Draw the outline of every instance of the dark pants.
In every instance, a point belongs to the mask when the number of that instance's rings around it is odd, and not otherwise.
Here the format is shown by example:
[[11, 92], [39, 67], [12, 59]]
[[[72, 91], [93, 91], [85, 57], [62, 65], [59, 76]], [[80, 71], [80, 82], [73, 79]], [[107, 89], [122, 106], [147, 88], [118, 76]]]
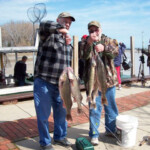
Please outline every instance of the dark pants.
[[83, 80], [84, 68], [84, 60], [83, 59], [79, 59], [79, 77], [82, 81]]
[[25, 80], [19, 80], [15, 79], [15, 85], [18, 86], [24, 86], [25, 84]]

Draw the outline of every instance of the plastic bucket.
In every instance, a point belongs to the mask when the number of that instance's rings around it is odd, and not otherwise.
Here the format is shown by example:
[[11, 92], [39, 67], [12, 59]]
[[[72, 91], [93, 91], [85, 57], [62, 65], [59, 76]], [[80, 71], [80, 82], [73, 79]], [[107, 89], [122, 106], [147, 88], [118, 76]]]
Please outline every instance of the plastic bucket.
[[136, 142], [136, 135], [138, 123], [138, 118], [133, 116], [127, 115], [119, 115], [118, 117], [117, 115], [116, 122], [117, 131], [118, 133], [119, 131], [118, 136], [119, 134], [118, 139], [121, 140], [117, 142], [119, 145], [126, 148], [134, 146]]

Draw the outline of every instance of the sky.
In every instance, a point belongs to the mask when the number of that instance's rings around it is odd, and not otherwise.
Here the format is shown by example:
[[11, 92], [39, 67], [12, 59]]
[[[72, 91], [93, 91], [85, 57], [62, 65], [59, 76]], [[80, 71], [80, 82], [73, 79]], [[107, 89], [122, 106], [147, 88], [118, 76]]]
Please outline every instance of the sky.
[[88, 34], [87, 25], [90, 21], [94, 20], [99, 21], [102, 27], [103, 33], [112, 38], [118, 40], [118, 42], [124, 42], [129, 49], [130, 47], [130, 37], [133, 36], [134, 38], [134, 47], [137, 48], [142, 48], [147, 48], [149, 44], [150, 38], [150, 0], [0, 0], [0, 26], [11, 21], [30, 21], [28, 16], [32, 16], [27, 14], [28, 10], [36, 4], [40, 3], [44, 3], [46, 7], [47, 14], [42, 21], [49, 20], [56, 21], [57, 16], [62, 12], [68, 12], [72, 14], [76, 20], [76, 21], [72, 23], [69, 34], [72, 36], [78, 36], [79, 41], [83, 35]]

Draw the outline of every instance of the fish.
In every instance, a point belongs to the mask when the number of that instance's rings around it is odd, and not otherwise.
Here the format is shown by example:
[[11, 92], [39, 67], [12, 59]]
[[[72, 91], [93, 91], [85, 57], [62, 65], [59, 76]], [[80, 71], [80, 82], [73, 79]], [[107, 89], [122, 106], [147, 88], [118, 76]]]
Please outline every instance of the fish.
[[104, 64], [101, 58], [97, 52], [96, 57], [96, 78], [98, 85], [100, 92], [101, 90], [101, 96], [102, 94], [101, 98], [102, 96], [101, 101], [102, 99], [102, 104], [106, 104], [107, 105], [108, 104], [106, 96], [107, 87], [106, 80], [107, 82], [106, 76], [106, 72]]
[[72, 121], [71, 111], [72, 105], [71, 91], [70, 86], [70, 82], [68, 76], [68, 71], [69, 70], [65, 69], [64, 70], [60, 76], [59, 81], [59, 90], [62, 101], [63, 99], [64, 104], [64, 108], [66, 108], [66, 113], [67, 111], [66, 118], [67, 120], [71, 120]]
[[93, 87], [92, 96], [92, 101], [90, 107], [91, 110], [92, 108], [96, 109], [96, 97], [98, 96], [98, 92], [99, 88], [98, 87], [98, 83], [95, 77], [94, 89]]
[[82, 111], [81, 103], [83, 98], [81, 94], [79, 85], [79, 81], [75, 75], [74, 76], [73, 70], [69, 68], [68, 71], [68, 75], [70, 83], [71, 94], [74, 100], [74, 102], [77, 102], [78, 107], [77, 108], [77, 112], [79, 113], [83, 112]]
[[87, 102], [90, 102], [90, 108], [96, 108], [96, 104], [94, 99], [92, 98], [92, 94], [94, 89], [95, 79], [95, 72], [96, 62], [93, 56], [90, 60], [90, 65], [88, 69], [87, 67], [88, 71], [88, 80], [86, 84], [87, 96]]

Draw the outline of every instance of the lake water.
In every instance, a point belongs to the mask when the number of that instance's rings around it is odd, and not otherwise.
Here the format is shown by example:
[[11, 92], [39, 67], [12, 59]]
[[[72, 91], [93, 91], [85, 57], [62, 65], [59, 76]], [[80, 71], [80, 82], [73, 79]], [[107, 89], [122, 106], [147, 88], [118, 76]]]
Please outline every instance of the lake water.
[[[10, 74], [13, 75], [14, 73], [15, 58], [15, 54], [13, 54], [9, 53], [8, 55], [7, 53], [7, 59], [6, 57], [4, 63], [6, 67], [5, 72], [6, 72], [6, 76], [9, 76]], [[33, 57], [32, 53], [18, 53], [18, 59], [21, 59], [23, 55], [27, 55], [28, 56], [27, 65], [27, 72], [29, 73], [33, 73]], [[142, 55], [141, 52], [137, 53], [139, 52], [135, 50], [135, 75], [138, 76], [139, 68], [141, 62], [140, 61], [139, 57]], [[145, 75], [149, 75], [149, 67], [147, 67], [147, 57], [148, 56], [144, 55], [145, 61], [144, 67], [144, 71]], [[123, 75], [127, 75], [127, 76], [131, 75], [131, 69], [130, 69], [126, 71], [125, 72], [122, 68], [121, 70]], [[129, 50], [126, 50], [125, 53], [128, 59], [131, 60], [131, 56], [130, 58], [131, 55]]]

